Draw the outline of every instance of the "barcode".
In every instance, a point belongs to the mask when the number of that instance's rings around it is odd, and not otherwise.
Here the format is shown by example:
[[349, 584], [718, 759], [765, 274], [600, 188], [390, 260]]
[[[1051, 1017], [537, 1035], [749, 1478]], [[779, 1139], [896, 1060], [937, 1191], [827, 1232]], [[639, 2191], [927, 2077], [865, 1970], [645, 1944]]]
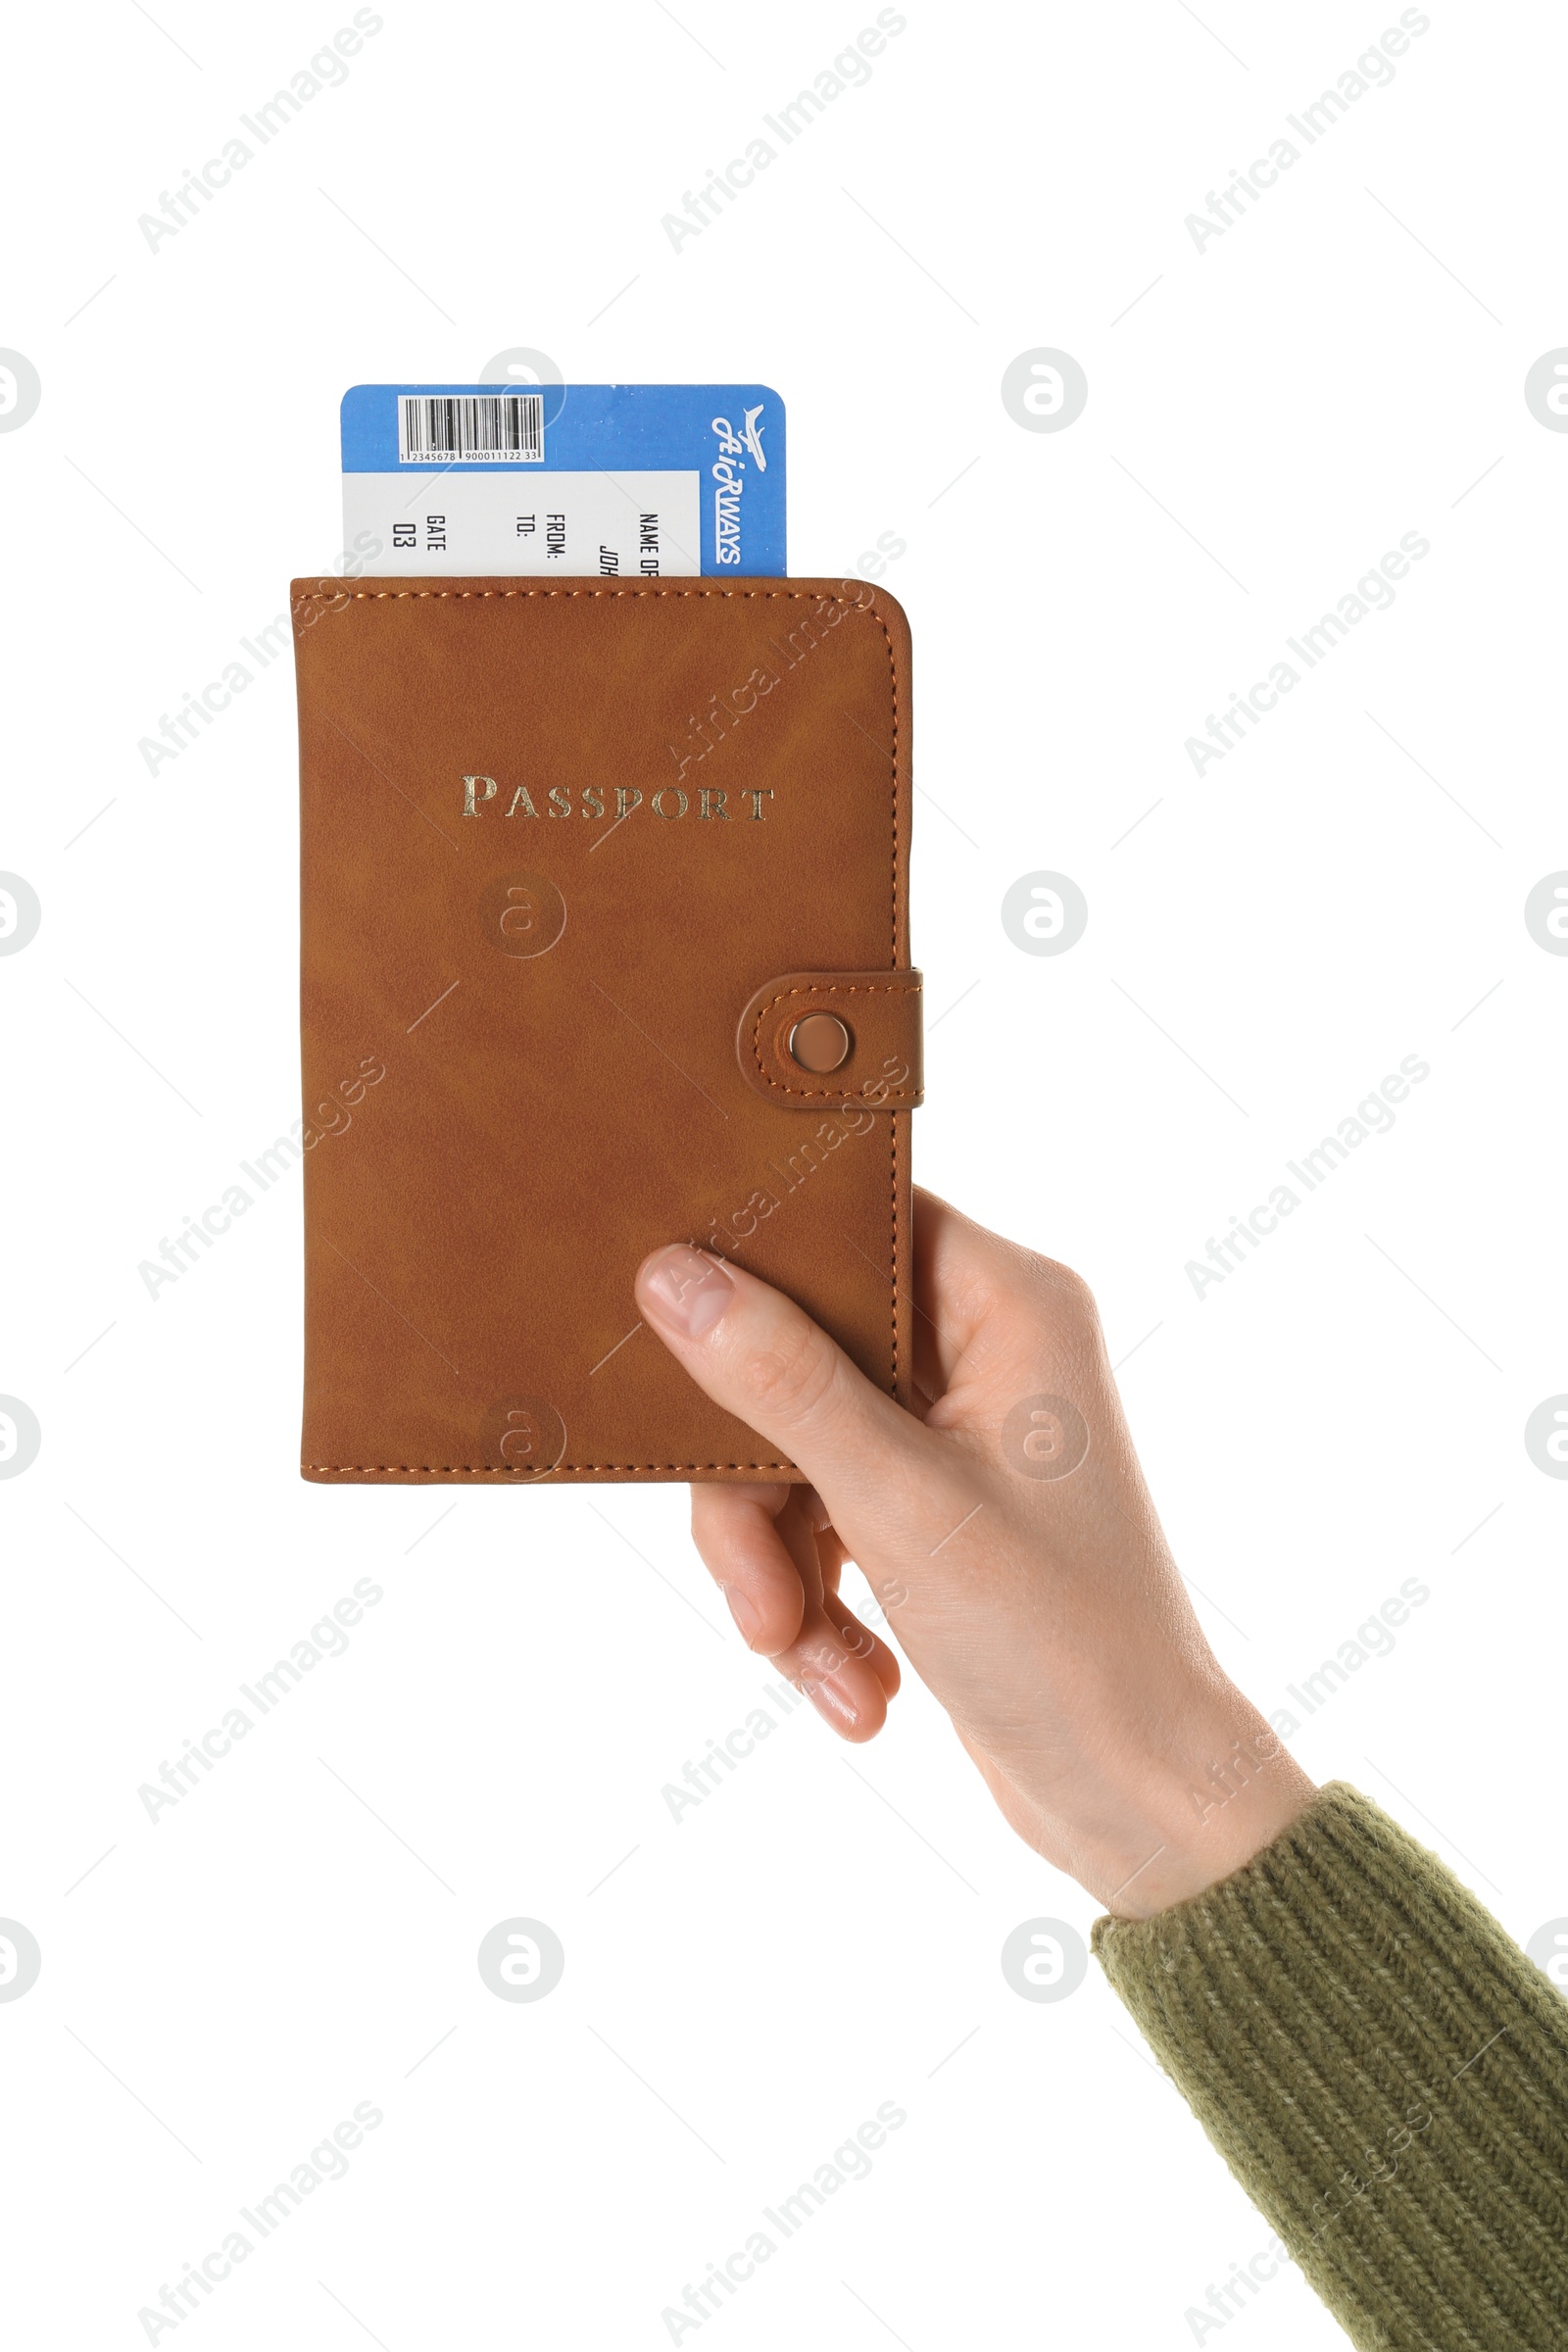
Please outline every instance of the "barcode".
[[544, 454], [543, 393], [539, 392], [512, 392], [495, 395], [399, 395], [398, 400], [399, 463], [404, 464], [498, 463], [542, 463]]

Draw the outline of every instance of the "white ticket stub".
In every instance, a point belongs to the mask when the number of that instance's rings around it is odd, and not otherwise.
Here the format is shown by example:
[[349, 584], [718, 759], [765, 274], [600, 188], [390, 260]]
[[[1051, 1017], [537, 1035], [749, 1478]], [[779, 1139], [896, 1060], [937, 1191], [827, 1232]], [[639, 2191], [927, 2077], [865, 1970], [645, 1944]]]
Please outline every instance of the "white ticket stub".
[[530, 575], [653, 577], [697, 576], [701, 571], [701, 478], [697, 469], [631, 472], [420, 467], [398, 472], [346, 472], [343, 477], [345, 548], [357, 551], [363, 574]]

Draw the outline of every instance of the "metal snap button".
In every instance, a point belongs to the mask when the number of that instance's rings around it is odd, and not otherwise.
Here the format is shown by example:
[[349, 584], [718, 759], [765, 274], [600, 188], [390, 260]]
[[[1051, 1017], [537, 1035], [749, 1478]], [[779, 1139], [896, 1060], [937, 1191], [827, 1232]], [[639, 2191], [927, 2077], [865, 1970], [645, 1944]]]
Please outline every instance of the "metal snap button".
[[793, 1059], [804, 1069], [814, 1074], [828, 1074], [838, 1069], [849, 1056], [853, 1044], [852, 1035], [845, 1023], [832, 1014], [817, 1011], [805, 1017], [793, 1026], [788, 1039], [788, 1050]]

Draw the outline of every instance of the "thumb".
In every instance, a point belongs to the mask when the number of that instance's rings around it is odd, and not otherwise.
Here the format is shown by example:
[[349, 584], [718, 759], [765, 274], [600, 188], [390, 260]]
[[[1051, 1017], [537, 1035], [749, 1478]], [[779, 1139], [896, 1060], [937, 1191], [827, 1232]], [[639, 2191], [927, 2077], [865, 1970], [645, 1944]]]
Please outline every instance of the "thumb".
[[860, 1494], [885, 1488], [889, 1471], [923, 1455], [925, 1433], [918, 1422], [873, 1385], [799, 1305], [736, 1265], [723, 1264], [682, 1243], [656, 1251], [642, 1263], [635, 1281], [636, 1298], [648, 1324], [710, 1397], [783, 1449], [834, 1509]]

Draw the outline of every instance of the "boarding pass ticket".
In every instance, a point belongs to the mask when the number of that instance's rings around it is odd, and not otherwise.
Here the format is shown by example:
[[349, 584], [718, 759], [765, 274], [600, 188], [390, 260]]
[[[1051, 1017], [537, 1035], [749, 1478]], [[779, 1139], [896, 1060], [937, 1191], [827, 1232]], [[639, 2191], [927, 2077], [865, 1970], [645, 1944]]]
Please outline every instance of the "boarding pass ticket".
[[640, 577], [718, 575], [778, 576], [785, 572], [785, 407], [769, 386], [749, 385], [356, 386], [342, 401], [344, 542], [362, 573]]

